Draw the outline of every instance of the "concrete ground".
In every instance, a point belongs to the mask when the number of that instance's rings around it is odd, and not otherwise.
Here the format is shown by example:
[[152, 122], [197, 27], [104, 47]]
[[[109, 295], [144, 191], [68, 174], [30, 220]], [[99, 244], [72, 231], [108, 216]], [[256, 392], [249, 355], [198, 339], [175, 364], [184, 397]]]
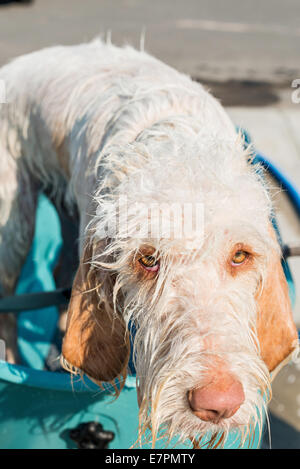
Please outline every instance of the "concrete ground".
[[[0, 65], [20, 54], [55, 44], [72, 44], [89, 40], [97, 35], [110, 36], [116, 44], [128, 42], [138, 47], [144, 43], [146, 50], [179, 69], [204, 82], [224, 104], [234, 122], [248, 130], [257, 149], [277, 164], [300, 191], [300, 104], [292, 103], [292, 80], [300, 78], [299, 26], [300, 4], [298, 0], [254, 0], [250, 2], [210, 0], [159, 0], [84, 0], [38, 0], [26, 6], [7, 1], [5, 6], [0, 0]], [[300, 448], [300, 365], [293, 362], [278, 374], [273, 387], [274, 394], [270, 407], [270, 429], [273, 448]], [[277, 215], [284, 242], [300, 244], [300, 224], [283, 193], [276, 196]], [[298, 292], [300, 292], [300, 258], [292, 258], [290, 264]], [[296, 322], [300, 328], [300, 294], [298, 294], [294, 312]], [[262, 447], [270, 447], [267, 433]]]
[[[300, 117], [300, 105], [289, 106], [285, 105], [274, 107], [251, 108], [239, 107], [228, 107], [227, 109], [234, 122], [246, 129], [250, 134], [257, 149], [275, 163], [296, 187], [300, 189], [300, 135], [299, 131]], [[289, 364], [278, 374], [273, 383], [273, 397], [269, 406], [270, 412], [270, 420], [271, 442], [267, 431], [264, 436], [263, 446], [282, 449], [287, 448], [300, 449], [300, 365], [298, 361]], [[278, 223], [284, 243], [292, 245], [300, 245], [300, 221], [296, 216], [286, 196], [275, 189], [274, 199]], [[294, 309], [294, 317], [297, 325], [300, 330], [300, 257], [289, 258], [289, 263], [296, 286], [296, 303]]]
[[96, 36], [111, 30], [113, 41], [119, 44], [127, 42], [139, 47], [141, 32], [146, 31], [146, 48], [166, 62], [195, 76], [211, 79], [235, 79], [275, 80], [281, 83], [283, 79], [299, 76], [299, 39], [300, 35], [299, 16], [300, 6], [298, 0], [253, 0], [249, 2], [234, 0], [100, 0], [36, 0], [28, 6], [12, 3], [0, 6], [0, 61], [7, 60], [17, 54], [28, 52], [34, 49], [60, 43], [69, 44], [89, 40]]

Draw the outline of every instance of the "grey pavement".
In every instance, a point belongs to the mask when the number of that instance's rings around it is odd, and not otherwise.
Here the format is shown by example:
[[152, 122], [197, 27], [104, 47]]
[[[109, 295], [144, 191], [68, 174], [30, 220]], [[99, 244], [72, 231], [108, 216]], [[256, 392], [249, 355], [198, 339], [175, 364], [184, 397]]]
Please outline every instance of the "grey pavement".
[[[250, 134], [256, 148], [273, 162], [300, 191], [300, 104], [294, 104], [290, 106], [276, 106], [247, 108], [243, 107], [228, 107], [227, 110], [235, 123], [245, 128]], [[270, 444], [272, 448], [300, 449], [300, 362], [292, 362], [280, 371], [273, 383], [273, 397], [269, 407], [270, 413], [270, 424], [271, 442], [266, 428], [264, 438], [263, 447], [268, 448]], [[276, 211], [276, 215], [283, 241], [288, 244], [300, 245], [300, 222], [290, 204], [287, 197], [273, 181], [273, 188], [272, 192]], [[289, 263], [296, 286], [296, 303], [294, 309], [294, 317], [297, 325], [300, 330], [300, 257], [289, 258]]]
[[[205, 83], [225, 105], [234, 122], [248, 130], [257, 149], [277, 164], [300, 190], [300, 104], [293, 104], [291, 82], [300, 77], [300, 2], [296, 0], [253, 0], [246, 2], [235, 0], [71, 0], [36, 0], [32, 5], [24, 6], [13, 3], [0, 7], [0, 65], [14, 57], [40, 48], [58, 44], [73, 44], [93, 39], [96, 35], [110, 36], [117, 45], [129, 43], [139, 48], [144, 41], [146, 50], [171, 65]], [[279, 373], [274, 382], [270, 424], [273, 448], [300, 448], [300, 367], [298, 363], [292, 363]], [[274, 197], [280, 229], [285, 242], [300, 243], [300, 224], [284, 194], [275, 188]], [[294, 313], [296, 322], [300, 328], [300, 258], [294, 258], [289, 261], [296, 284], [297, 298]], [[266, 433], [263, 447], [269, 447], [268, 437]]]
[[254, 0], [248, 1], [226, 0], [64, 0], [37, 0], [30, 6], [12, 4], [0, 6], [0, 64], [14, 56], [43, 47], [60, 43], [69, 44], [90, 40], [96, 36], [111, 31], [113, 41], [119, 44], [127, 42], [139, 47], [141, 32], [146, 31], [146, 49], [168, 63], [196, 77], [220, 80], [229, 78], [262, 80], [282, 82], [300, 75], [300, 47], [300, 4], [298, 0]]

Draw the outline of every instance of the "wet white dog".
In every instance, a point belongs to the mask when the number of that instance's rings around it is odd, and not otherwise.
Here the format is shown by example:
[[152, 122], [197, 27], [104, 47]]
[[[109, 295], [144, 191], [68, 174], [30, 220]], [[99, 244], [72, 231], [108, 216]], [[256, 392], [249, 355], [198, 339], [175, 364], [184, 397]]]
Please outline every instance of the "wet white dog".
[[[123, 382], [127, 372], [130, 352], [130, 330], [137, 330], [131, 341], [137, 377], [141, 438], [150, 428], [154, 445], [159, 430], [164, 429], [169, 438], [177, 435], [183, 440], [190, 438], [196, 447], [207, 432], [211, 433], [211, 446], [216, 446], [225, 440], [229, 430], [239, 428], [243, 442], [250, 436], [255, 424], [261, 422], [266, 396], [270, 394], [270, 375], [297, 347], [297, 332], [293, 322], [287, 287], [280, 260], [280, 251], [271, 222], [271, 202], [259, 168], [248, 163], [249, 156], [223, 108], [202, 86], [145, 53], [104, 44], [98, 40], [86, 45], [50, 48], [18, 58], [0, 70], [0, 79], [6, 88], [6, 103], [0, 106], [0, 279], [3, 296], [12, 293], [32, 239], [38, 190], [47, 190], [59, 206], [65, 206], [71, 214], [76, 206], [80, 216], [80, 265], [74, 281], [63, 348], [63, 364], [71, 370], [84, 372], [97, 382], [112, 382], [116, 378]], [[15, 358], [15, 336], [7, 315], [1, 334], [6, 337], [11, 360]]]

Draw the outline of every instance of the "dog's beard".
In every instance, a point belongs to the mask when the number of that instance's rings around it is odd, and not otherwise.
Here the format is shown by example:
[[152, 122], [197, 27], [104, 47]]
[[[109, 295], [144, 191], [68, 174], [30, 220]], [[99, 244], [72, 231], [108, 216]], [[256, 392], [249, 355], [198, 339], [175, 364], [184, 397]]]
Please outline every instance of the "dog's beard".
[[[153, 448], [158, 438], [163, 437], [166, 445], [172, 444], [171, 439], [184, 443], [188, 439], [198, 446], [205, 445], [211, 446], [218, 445], [221, 440], [224, 445], [231, 429], [236, 439], [240, 438], [240, 445], [250, 445], [257, 426], [260, 434], [262, 430], [263, 414], [265, 407], [265, 402], [262, 396], [264, 389], [259, 393], [260, 386], [252, 376], [248, 381], [247, 386], [243, 383], [245, 394], [245, 401], [235, 415], [230, 418], [222, 420], [217, 424], [202, 421], [192, 413], [188, 401], [188, 391], [195, 386], [195, 379], [189, 371], [185, 373], [180, 370], [171, 370], [167, 367], [162, 368], [157, 365], [157, 375], [152, 369], [147, 370], [152, 379], [139, 380], [139, 391], [143, 398], [141, 403], [139, 433], [140, 443], [143, 444], [143, 439], [147, 433], [146, 441], [152, 440]], [[197, 383], [201, 382], [200, 373], [197, 372]], [[186, 364], [190, 366], [190, 359]], [[180, 367], [185, 365], [181, 362]]]
[[[213, 337], [224, 337], [218, 345], [209, 351], [201, 338], [202, 330], [198, 331], [194, 321], [187, 321], [187, 315], [174, 308], [158, 320], [154, 310], [150, 315], [144, 312], [143, 319], [138, 325], [134, 345], [134, 353], [140, 399], [139, 428], [139, 445], [151, 440], [153, 448], [157, 440], [163, 438], [165, 445], [191, 440], [194, 446], [218, 447], [224, 445], [230, 432], [242, 445], [252, 446], [255, 432], [261, 435], [267, 397], [270, 393], [269, 373], [258, 355], [251, 327], [244, 328], [241, 335], [241, 324], [234, 320], [224, 321], [224, 315], [219, 314], [213, 332]], [[238, 411], [230, 418], [221, 420], [218, 424], [202, 421], [192, 413], [188, 400], [188, 391], [201, 385], [201, 381], [212, 364], [220, 358], [230, 366], [230, 370], [237, 376], [243, 385], [245, 400]], [[240, 334], [231, 334], [238, 326]], [[207, 331], [204, 336], [209, 336]]]

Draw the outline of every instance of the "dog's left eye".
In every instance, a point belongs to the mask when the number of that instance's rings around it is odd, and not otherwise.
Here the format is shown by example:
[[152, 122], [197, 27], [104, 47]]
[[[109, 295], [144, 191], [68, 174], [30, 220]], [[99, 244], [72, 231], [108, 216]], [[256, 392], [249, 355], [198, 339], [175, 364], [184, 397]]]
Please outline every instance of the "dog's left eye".
[[140, 264], [147, 270], [150, 271], [155, 272], [159, 270], [159, 262], [154, 256], [148, 255], [147, 256], [143, 256], [143, 257], [139, 259]]
[[249, 255], [246, 251], [238, 250], [234, 255], [231, 260], [231, 263], [234, 265], [240, 265], [245, 262], [245, 261], [249, 256]]

